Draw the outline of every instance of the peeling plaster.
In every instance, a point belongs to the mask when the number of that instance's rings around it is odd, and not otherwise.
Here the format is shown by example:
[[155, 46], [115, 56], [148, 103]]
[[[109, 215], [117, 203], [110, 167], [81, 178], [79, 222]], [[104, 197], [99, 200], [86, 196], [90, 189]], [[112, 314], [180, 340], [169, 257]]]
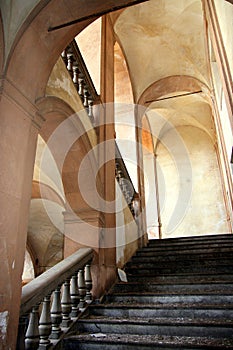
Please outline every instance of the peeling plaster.
[[4, 340], [6, 337], [7, 328], [9, 316], [8, 315], [8, 311], [3, 311], [5, 312], [0, 312], [0, 339]]

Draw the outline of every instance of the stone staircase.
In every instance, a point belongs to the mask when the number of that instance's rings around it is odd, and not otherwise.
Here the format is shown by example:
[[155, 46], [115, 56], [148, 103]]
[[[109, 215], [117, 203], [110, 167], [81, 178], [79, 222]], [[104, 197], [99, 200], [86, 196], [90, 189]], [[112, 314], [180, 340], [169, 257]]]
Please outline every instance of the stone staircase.
[[82, 349], [120, 350], [131, 349], [137, 350], [152, 349], [233, 349], [233, 234], [160, 240], [151, 240], [147, 247], [139, 250], [125, 266], [128, 282], [118, 282], [106, 296], [102, 304], [92, 304], [77, 324], [75, 335], [70, 335], [64, 341], [63, 346], [65, 350]]

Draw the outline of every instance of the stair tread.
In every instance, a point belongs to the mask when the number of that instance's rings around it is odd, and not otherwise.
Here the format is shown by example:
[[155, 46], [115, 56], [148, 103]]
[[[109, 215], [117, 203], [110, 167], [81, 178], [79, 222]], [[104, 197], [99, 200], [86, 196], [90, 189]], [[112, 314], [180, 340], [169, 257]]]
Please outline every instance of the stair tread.
[[[177, 290], [173, 292], [171, 291], [164, 291], [142, 292], [132, 291], [123, 292], [125, 291], [120, 292], [116, 292], [108, 294], [106, 295], [109, 296], [158, 296], [167, 296], [172, 295], [170, 296], [178, 295], [176, 296], [185, 295], [193, 296], [198, 295], [202, 295], [206, 296], [209, 295], [211, 296], [220, 294], [224, 296], [232, 296], [232, 292], [227, 290], [211, 290], [213, 291], [207, 290], [203, 290], [197, 291], [199, 290], [193, 291], [194, 290], [188, 291], [190, 290], [184, 291], [183, 290], [177, 291]], [[233, 297], [232, 300], [233, 302]]]
[[161, 308], [166, 309], [172, 308], [173, 309], [193, 309], [191, 308], [200, 309], [225, 309], [225, 308], [233, 310], [233, 304], [215, 304], [193, 303], [181, 303], [177, 305], [176, 303], [153, 303], [155, 304], [141, 303], [125, 304], [119, 303], [109, 303], [105, 304], [101, 304], [95, 305], [90, 306], [90, 309], [101, 309], [103, 308], [108, 309], [119, 308], [132, 309], [136, 308], [141, 309], [141, 308], [146, 309], [157, 309]]
[[126, 282], [118, 282], [115, 286], [123, 287], [124, 286], [132, 286], [132, 287], [144, 285], [145, 286], [153, 286], [169, 285], [167, 286], [174, 285], [180, 285], [178, 286], [185, 285], [191, 285], [193, 286], [201, 284], [208, 286], [219, 285], [228, 285], [233, 286], [233, 280], [223, 281], [219, 280], [220, 281], [216, 280], [210, 282], [203, 280], [201, 281], [196, 281], [194, 282], [190, 281], [184, 282], [180, 281], [175, 283], [173, 281], [171, 282], [165, 282], [167, 281], [159, 282], [161, 281], [157, 282], [153, 281], [154, 282], [143, 282], [145, 283], [134, 281], [136, 282], [130, 282], [132, 281]]
[[155, 335], [145, 335], [131, 334], [127, 335], [114, 333], [108, 334], [95, 333], [91, 334], [82, 334], [69, 337], [69, 341], [85, 342], [89, 341], [94, 343], [95, 342], [100, 343], [100, 338], [102, 344], [106, 343], [131, 344], [139, 344], [151, 346], [162, 345], [170, 345], [175, 348], [182, 347], [194, 346], [201, 349], [204, 345], [205, 348], [214, 349], [219, 349], [224, 347], [226, 349], [233, 349], [233, 340], [224, 338], [220, 339], [211, 337], [199, 337], [177, 336]]
[[166, 325], [173, 326], [186, 325], [190, 325], [194, 326], [201, 327], [205, 325], [209, 326], [213, 326], [232, 327], [233, 323], [233, 320], [225, 319], [211, 319], [203, 318], [197, 317], [199, 318], [175, 317], [163, 317], [149, 318], [133, 317], [127, 318], [121, 317], [99, 316], [91, 315], [87, 318], [81, 319], [80, 318], [79, 323], [96, 323], [100, 324], [104, 323], [111, 324], [124, 324], [149, 325]]

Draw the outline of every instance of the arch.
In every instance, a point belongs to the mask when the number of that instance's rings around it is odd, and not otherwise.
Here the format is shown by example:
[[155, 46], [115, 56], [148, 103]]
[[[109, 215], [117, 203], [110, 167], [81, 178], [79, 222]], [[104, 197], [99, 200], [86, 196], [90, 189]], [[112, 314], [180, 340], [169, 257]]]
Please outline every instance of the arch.
[[[76, 212], [79, 210], [90, 209], [90, 206], [86, 203], [81, 194], [78, 182], [79, 170], [83, 159], [87, 158], [85, 171], [86, 183], [88, 189], [96, 192], [95, 187], [101, 193], [102, 188], [99, 176], [97, 170], [97, 161], [94, 152], [90, 152], [95, 145], [92, 145], [88, 135], [88, 132], [81, 121], [84, 111], [76, 113], [66, 102], [56, 97], [49, 96], [37, 100], [37, 106], [45, 121], [40, 131], [41, 137], [46, 141], [49, 151], [51, 152], [56, 163], [62, 180], [66, 201], [66, 208]], [[46, 157], [46, 152], [44, 157], [44, 166], [47, 166]]]
[[[38, 198], [42, 199], [47, 199], [52, 201], [56, 203], [65, 208], [65, 204], [63, 200], [55, 190], [46, 184], [33, 180], [32, 185], [32, 199], [38, 199]], [[43, 196], [42, 198], [42, 194], [43, 192]]]
[[180, 75], [178, 76], [170, 76], [159, 80], [150, 85], [140, 96], [137, 103], [141, 105], [147, 105], [161, 97], [168, 95], [172, 93], [181, 92], [190, 92], [198, 91], [209, 92], [209, 88], [204, 83], [197, 79], [191, 76]]
[[[84, 7], [82, 1], [67, 0], [65, 3], [63, 0], [50, 0], [45, 1], [41, 0], [31, 11], [18, 31], [7, 59], [7, 76], [10, 81], [14, 82], [14, 85], [19, 86], [23, 94], [33, 103], [39, 97], [43, 97], [45, 93], [45, 88], [51, 71], [60, 54], [64, 49], [76, 35], [96, 18], [81, 21], [73, 25], [54, 31], [47, 31], [51, 27], [89, 16], [102, 11], [107, 11], [112, 9], [112, 0], [98, 1], [87, 0]], [[119, 0], [117, 5], [129, 4], [133, 1]]]

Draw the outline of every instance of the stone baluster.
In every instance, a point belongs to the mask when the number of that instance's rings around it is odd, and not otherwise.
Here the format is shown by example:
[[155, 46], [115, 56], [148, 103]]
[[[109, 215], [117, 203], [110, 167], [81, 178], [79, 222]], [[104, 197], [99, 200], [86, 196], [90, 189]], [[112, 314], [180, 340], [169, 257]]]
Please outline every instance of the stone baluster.
[[95, 119], [94, 120], [93, 109], [93, 100], [89, 98], [88, 101], [88, 115], [92, 124], [94, 125]]
[[83, 105], [88, 115], [88, 108], [89, 110], [88, 101], [89, 93], [86, 85], [84, 85], [84, 98]]
[[42, 305], [42, 310], [39, 322], [39, 331], [40, 337], [39, 346], [39, 350], [48, 349], [50, 348], [52, 344], [51, 343], [49, 339], [50, 333], [51, 335], [52, 326], [50, 312], [50, 295], [49, 295], [45, 297], [44, 298]]
[[68, 53], [67, 56], [67, 60], [68, 60], [67, 65], [67, 69], [69, 72], [72, 79], [73, 77], [73, 55], [72, 53]]
[[118, 182], [120, 182], [120, 180], [122, 176], [122, 172], [119, 168], [119, 164], [116, 163], [116, 168], [117, 166], [116, 170], [117, 168], [116, 173], [116, 177]]
[[61, 300], [61, 294], [60, 287], [61, 286], [57, 287], [53, 294], [53, 298], [51, 310], [52, 331], [50, 338], [53, 339], [59, 339], [59, 338], [62, 333], [60, 325], [62, 321], [62, 317]]
[[39, 345], [39, 315], [38, 308], [39, 310], [39, 305], [37, 305], [33, 307], [31, 313], [30, 312], [29, 322], [25, 337], [25, 349], [28, 350], [37, 350]]
[[127, 185], [126, 188], [125, 193], [124, 193], [127, 204], [129, 204], [131, 200], [130, 194], [127, 188]]
[[70, 293], [71, 299], [72, 309], [71, 313], [71, 317], [77, 317], [79, 312], [78, 306], [79, 302], [79, 297], [78, 282], [78, 278], [77, 274], [76, 274], [72, 276], [71, 281]]
[[122, 188], [122, 187], [124, 183], [124, 178], [122, 177], [122, 173], [120, 172], [119, 184], [121, 188]]
[[80, 73], [79, 76], [78, 80], [79, 88], [78, 93], [83, 104], [84, 100], [84, 78], [82, 73]]
[[79, 89], [79, 82], [78, 80], [80, 72], [78, 67], [77, 63], [74, 63], [73, 66], [73, 82], [78, 93]]
[[85, 268], [85, 278], [86, 294], [86, 299], [85, 297], [86, 303], [90, 304], [92, 301], [92, 296], [91, 292], [92, 286], [91, 267], [90, 263], [88, 263]]
[[67, 67], [68, 62], [67, 55], [67, 50], [65, 49], [62, 53], [61, 55], [64, 62]]
[[78, 284], [80, 300], [79, 303], [79, 309], [81, 312], [84, 311], [85, 307], [85, 303], [86, 289], [84, 277], [84, 270], [82, 269], [80, 269], [78, 273]]
[[19, 319], [18, 330], [17, 344], [16, 349], [25, 350], [25, 335], [28, 324], [28, 319], [29, 315], [26, 314], [22, 316], [21, 315]]
[[63, 290], [61, 302], [62, 312], [62, 322], [61, 326], [65, 327], [69, 327], [69, 326], [72, 322], [70, 318], [71, 309], [71, 305], [70, 288], [70, 279], [66, 279], [65, 283], [63, 285]]

